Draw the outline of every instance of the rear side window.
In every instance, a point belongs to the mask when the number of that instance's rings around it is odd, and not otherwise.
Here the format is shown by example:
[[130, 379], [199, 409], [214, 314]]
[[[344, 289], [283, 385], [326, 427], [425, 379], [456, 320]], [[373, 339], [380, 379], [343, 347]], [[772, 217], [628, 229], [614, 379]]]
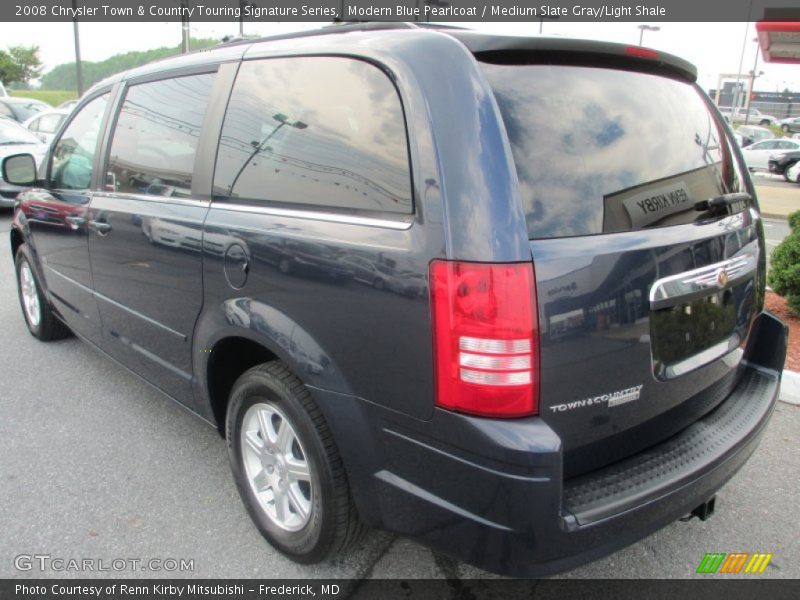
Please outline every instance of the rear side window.
[[744, 191], [741, 170], [734, 160], [729, 143], [696, 86], [656, 75], [601, 68], [555, 65], [512, 65], [482, 64], [498, 103], [508, 135], [516, 168], [530, 238], [562, 237], [625, 231], [691, 222], [703, 214], [694, 210], [694, 202], [729, 192]]
[[215, 74], [202, 74], [168, 79], [134, 85], [129, 88], [117, 119], [110, 150], [106, 180], [106, 189], [111, 191], [172, 197], [190, 197], [193, 165], [199, 137], [214, 79]]
[[404, 115], [398, 93], [387, 75], [374, 65], [360, 60], [335, 57], [299, 57], [249, 61], [242, 64], [228, 105], [219, 146], [214, 183], [215, 196], [256, 204], [305, 206], [399, 213], [412, 213], [411, 182]]

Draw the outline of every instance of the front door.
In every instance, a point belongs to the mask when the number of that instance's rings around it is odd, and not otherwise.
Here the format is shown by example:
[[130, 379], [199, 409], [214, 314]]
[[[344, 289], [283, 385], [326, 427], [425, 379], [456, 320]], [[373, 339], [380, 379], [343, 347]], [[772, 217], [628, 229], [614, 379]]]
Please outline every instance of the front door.
[[48, 189], [35, 189], [26, 193], [19, 207], [24, 214], [43, 269], [51, 303], [72, 330], [94, 341], [100, 337], [100, 322], [98, 308], [92, 293], [92, 283], [87, 242], [87, 214], [91, 195], [90, 191], [99, 135], [108, 104], [109, 94], [107, 91], [91, 101], [78, 111], [54, 146], [50, 157]]
[[208, 210], [208, 200], [197, 199], [192, 189], [195, 157], [214, 77], [213, 72], [128, 85], [114, 129], [110, 138], [104, 190], [95, 194], [90, 209], [89, 242], [95, 292], [103, 324], [103, 348], [113, 356], [173, 397], [185, 403], [191, 403], [192, 392], [191, 340], [195, 321], [200, 311], [203, 297], [201, 250], [202, 225]]

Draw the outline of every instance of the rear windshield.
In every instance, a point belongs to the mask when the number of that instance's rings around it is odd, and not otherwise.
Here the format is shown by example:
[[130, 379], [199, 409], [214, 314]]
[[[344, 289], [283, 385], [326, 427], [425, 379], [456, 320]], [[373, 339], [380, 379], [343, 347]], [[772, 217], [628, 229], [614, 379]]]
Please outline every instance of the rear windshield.
[[482, 67], [494, 91], [511, 144], [530, 238], [564, 237], [624, 231], [686, 223], [703, 216], [693, 208], [695, 202], [729, 192], [744, 191], [741, 170], [734, 160], [729, 143], [695, 85], [655, 75], [602, 68], [555, 65], [503, 65], [483, 63]]

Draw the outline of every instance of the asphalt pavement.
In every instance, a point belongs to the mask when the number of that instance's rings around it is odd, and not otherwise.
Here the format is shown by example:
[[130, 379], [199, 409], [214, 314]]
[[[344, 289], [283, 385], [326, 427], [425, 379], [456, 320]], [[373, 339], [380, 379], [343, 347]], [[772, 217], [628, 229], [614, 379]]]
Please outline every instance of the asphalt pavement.
[[[43, 345], [26, 331], [16, 296], [14, 275], [7, 239], [10, 215], [0, 214], [0, 500], [0, 577], [84, 576], [141, 577], [348, 578], [352, 577], [447, 578], [449, 586], [480, 585], [466, 580], [493, 576], [435, 553], [410, 540], [376, 531], [370, 532], [358, 548], [334, 560], [313, 566], [297, 565], [278, 554], [260, 537], [244, 510], [229, 473], [225, 443], [212, 428], [75, 338]], [[706, 552], [770, 552], [775, 555], [763, 577], [800, 577], [800, 543], [796, 525], [797, 499], [800, 495], [800, 408], [780, 402], [758, 450], [741, 472], [718, 493], [717, 511], [709, 521], [677, 522], [618, 553], [562, 575], [570, 578], [691, 577]], [[16, 556], [42, 554], [55, 558], [102, 559], [107, 566], [114, 559], [171, 559], [193, 561], [193, 572], [150, 571], [128, 568], [120, 572], [86, 573], [16, 569]]]

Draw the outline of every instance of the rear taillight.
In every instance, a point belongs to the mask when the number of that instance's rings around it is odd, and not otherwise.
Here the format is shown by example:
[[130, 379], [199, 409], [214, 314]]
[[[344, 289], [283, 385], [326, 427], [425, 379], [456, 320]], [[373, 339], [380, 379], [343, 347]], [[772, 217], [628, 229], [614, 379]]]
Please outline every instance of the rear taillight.
[[436, 404], [442, 408], [492, 417], [516, 417], [536, 414], [538, 410], [538, 325], [533, 268], [532, 263], [490, 264], [441, 261], [432, 261], [430, 268], [431, 299], [434, 323], [434, 347], [436, 366]]

